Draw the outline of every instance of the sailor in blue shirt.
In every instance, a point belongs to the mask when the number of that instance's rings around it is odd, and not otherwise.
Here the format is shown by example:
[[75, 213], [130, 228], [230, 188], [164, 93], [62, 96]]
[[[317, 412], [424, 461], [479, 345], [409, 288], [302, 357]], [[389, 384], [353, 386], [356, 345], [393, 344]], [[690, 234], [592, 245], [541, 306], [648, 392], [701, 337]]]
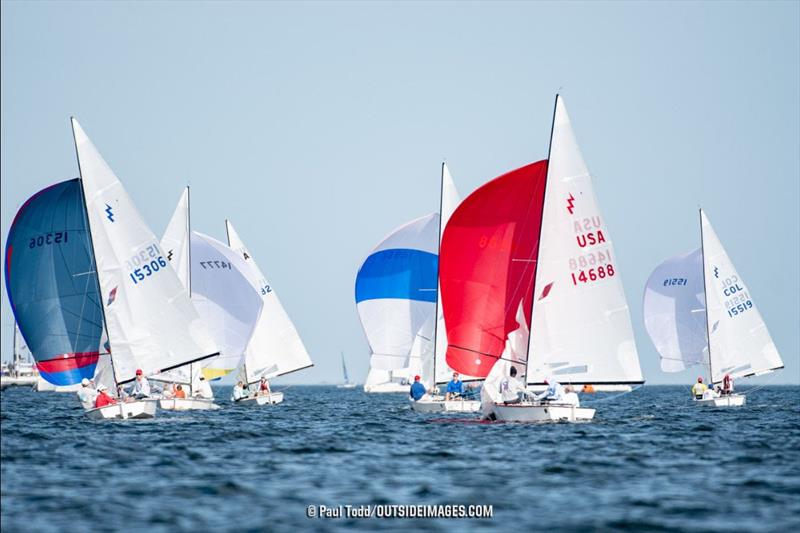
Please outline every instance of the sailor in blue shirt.
[[414, 383], [411, 385], [409, 394], [414, 401], [418, 401], [426, 394], [426, 390], [424, 385], [420, 381], [420, 376], [416, 375], [414, 378]]
[[463, 395], [464, 389], [463, 383], [459, 379], [459, 374], [454, 371], [452, 380], [448, 382], [446, 391], [445, 400], [451, 400]]

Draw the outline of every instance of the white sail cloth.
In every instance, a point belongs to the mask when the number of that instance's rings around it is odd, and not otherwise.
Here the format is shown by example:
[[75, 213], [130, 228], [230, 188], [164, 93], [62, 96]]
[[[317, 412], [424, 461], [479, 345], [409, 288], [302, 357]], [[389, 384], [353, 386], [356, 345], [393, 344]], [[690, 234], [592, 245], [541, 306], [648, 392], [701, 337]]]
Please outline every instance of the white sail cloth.
[[728, 256], [704, 212], [701, 212], [704, 264], [707, 295], [710, 363], [712, 382], [721, 382], [726, 373], [735, 378], [764, 373], [784, 367], [783, 363], [764, 322], [751, 297], [749, 290]]
[[639, 383], [643, 380], [631, 325], [629, 310], [621, 281], [619, 265], [593, 189], [592, 180], [577, 143], [561, 96], [557, 97], [550, 152], [534, 298], [527, 378], [529, 384], [541, 384], [548, 375], [554, 374], [562, 383]]
[[[434, 322], [427, 319], [435, 313], [436, 291], [436, 267], [439, 217], [436, 212], [412, 221], [396, 229], [373, 249], [360, 268], [356, 282], [356, 303], [361, 322], [371, 349], [370, 368], [385, 370], [399, 370], [410, 366], [409, 356], [418, 334], [432, 340]], [[426, 323], [430, 324], [428, 330], [422, 331]]]
[[529, 339], [529, 332], [522, 302], [520, 302], [516, 316], [518, 328], [508, 334], [504, 350], [500, 358], [495, 362], [485, 380], [481, 390], [481, 411], [484, 418], [488, 418], [493, 411], [493, 404], [503, 401], [500, 389], [501, 382], [508, 377], [512, 366], [517, 369], [517, 378], [524, 383], [525, 376], [523, 374], [525, 370]]
[[257, 322], [244, 352], [242, 377], [249, 383], [258, 382], [262, 377], [271, 378], [312, 366], [313, 364], [296, 328], [286, 312], [277, 295], [230, 222], [226, 220], [226, 224], [229, 246], [243, 261], [242, 272], [247, 279], [253, 292], [262, 302], [263, 306]]
[[137, 367], [148, 375], [210, 356], [218, 351], [180, 281], [168, 264], [156, 238], [139, 213], [122, 185], [74, 118], [73, 130], [91, 232], [101, 296], [111, 348], [115, 378], [117, 382], [133, 381]]
[[694, 251], [671, 258], [664, 262], [655, 269], [647, 281], [643, 301], [643, 311], [645, 326], [648, 333], [661, 357], [661, 369], [666, 372], [677, 372], [708, 361], [705, 298], [703, 274], [703, 251], [699, 248]]

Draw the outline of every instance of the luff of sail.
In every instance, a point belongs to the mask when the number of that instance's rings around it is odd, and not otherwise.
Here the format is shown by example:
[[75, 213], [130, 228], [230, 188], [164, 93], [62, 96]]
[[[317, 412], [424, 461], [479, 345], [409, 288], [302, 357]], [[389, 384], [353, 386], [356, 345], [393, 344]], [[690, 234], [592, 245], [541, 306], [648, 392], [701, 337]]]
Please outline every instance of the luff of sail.
[[19, 328], [35, 360], [42, 378], [58, 387], [79, 383], [83, 378], [92, 379], [98, 361], [103, 319], [80, 183], [77, 178], [55, 184], [40, 191], [27, 200], [19, 210], [11, 225], [6, 243], [5, 279], [9, 302]]
[[111, 357], [116, 381], [122, 383], [135, 379], [135, 369], [142, 369], [146, 376], [213, 356], [218, 352], [175, 272], [170, 268], [154, 235], [137, 210], [121, 183], [106, 163], [76, 120], [71, 119], [100, 290], [100, 296], [112, 351]]
[[645, 327], [661, 358], [661, 369], [666, 372], [677, 372], [699, 364], [708, 364], [708, 350], [702, 252], [699, 248], [691, 252], [673, 257], [665, 261], [654, 270], [647, 282], [643, 299], [643, 312]]
[[263, 308], [244, 352], [244, 377], [249, 384], [259, 381], [262, 377], [271, 378], [313, 366], [311, 359], [293, 323], [286, 312], [274, 289], [267, 280], [230, 221], [226, 220], [226, 229], [230, 248], [241, 257], [244, 264], [243, 271], [253, 291], [262, 300]]
[[714, 383], [719, 383], [727, 373], [736, 378], [761, 374], [783, 368], [783, 362], [744, 281], [738, 273], [719, 240], [705, 213], [701, 210], [702, 243], [707, 305], [711, 378]]
[[555, 375], [561, 382], [600, 384], [637, 384], [643, 381], [632, 329], [629, 310], [621, 281], [619, 264], [593, 189], [592, 180], [578, 147], [562, 98], [557, 95], [554, 115], [537, 267], [527, 373], [527, 384], [542, 384], [547, 375]]
[[521, 302], [526, 314], [526, 327], [530, 322], [530, 306], [546, 173], [548, 161], [539, 161], [514, 170], [492, 180], [475, 191], [460, 204], [449, 220], [442, 239], [439, 276], [448, 344], [446, 359], [448, 365], [460, 373], [485, 378], [494, 364], [502, 355], [509, 334], [519, 328], [516, 317]]

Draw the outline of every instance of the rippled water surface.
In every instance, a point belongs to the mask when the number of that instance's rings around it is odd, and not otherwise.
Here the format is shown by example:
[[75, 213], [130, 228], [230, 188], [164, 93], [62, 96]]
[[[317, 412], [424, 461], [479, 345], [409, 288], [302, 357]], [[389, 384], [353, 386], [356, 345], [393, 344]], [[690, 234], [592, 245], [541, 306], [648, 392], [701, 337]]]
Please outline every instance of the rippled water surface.
[[[276, 407], [233, 406], [222, 400], [223, 409], [214, 412], [172, 413], [161, 411], [153, 421], [93, 422], [85, 418], [74, 395], [11, 389], [2, 392], [2, 531], [82, 531], [92, 528], [135, 531], [237, 531], [356, 528], [361, 529], [427, 529], [444, 531], [471, 526], [519, 531], [548, 529], [745, 530], [797, 531], [800, 526], [800, 387], [770, 387], [753, 392], [744, 408], [725, 410], [703, 409], [691, 405], [684, 387], [649, 387], [606, 401], [594, 398], [599, 413], [591, 424], [520, 425], [475, 423], [473, 416], [421, 415], [410, 410], [403, 395], [368, 395], [358, 390], [297, 386], [286, 389], [286, 403]], [[359, 520], [306, 518], [309, 504], [352, 505], [376, 503], [493, 504], [494, 517], [480, 520]], [[230, 389], [219, 388], [216, 396], [227, 399]]]

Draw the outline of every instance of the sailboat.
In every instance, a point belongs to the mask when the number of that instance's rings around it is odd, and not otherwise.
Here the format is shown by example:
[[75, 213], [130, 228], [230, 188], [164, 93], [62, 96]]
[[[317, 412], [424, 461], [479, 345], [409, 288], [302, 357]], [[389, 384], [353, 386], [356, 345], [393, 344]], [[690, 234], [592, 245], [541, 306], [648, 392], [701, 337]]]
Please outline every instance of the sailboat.
[[342, 389], [354, 389], [356, 386], [356, 384], [350, 381], [348, 374], [344, 356], [343, 351], [341, 354], [341, 358], [344, 382], [336, 387]]
[[[311, 367], [313, 363], [293, 323], [286, 312], [271, 284], [268, 282], [230, 221], [226, 220], [226, 233], [229, 247], [242, 263], [241, 270], [250, 285], [251, 293], [260, 299], [263, 304], [263, 309], [259, 316], [254, 330], [247, 343], [238, 373], [246, 387], [260, 382], [262, 378], [271, 379]], [[280, 403], [285, 399], [282, 391], [271, 391], [267, 394], [259, 394], [238, 400], [246, 404], [269, 405]]]
[[504, 403], [489, 386], [508, 376], [513, 365], [529, 390], [554, 379], [565, 385], [634, 385], [643, 383], [627, 305], [611, 241], [595, 197], [590, 176], [578, 148], [562, 98], [556, 98], [548, 159], [519, 169], [494, 180], [475, 192], [486, 197], [461, 224], [457, 218], [468, 197], [446, 227], [442, 245], [442, 284], [448, 339], [447, 363], [461, 372], [486, 376], [484, 413], [502, 421], [528, 422], [592, 420], [596, 410], [579, 407], [574, 403], [524, 401]]
[[[219, 352], [174, 270], [170, 268], [155, 236], [139, 213], [119, 180], [103, 159], [74, 117], [72, 123], [79, 167], [83, 209], [80, 214], [88, 224], [84, 239], [88, 242], [93, 264], [87, 270], [96, 274], [90, 278], [95, 284], [92, 294], [99, 299], [102, 321], [96, 321], [94, 332], [98, 340], [104, 332], [108, 341], [110, 370], [115, 389], [134, 380], [138, 368], [147, 377], [217, 356]], [[156, 413], [156, 399], [132, 400], [85, 411], [90, 419], [134, 418], [153, 418]], [[93, 364], [98, 362], [95, 354]]]
[[355, 299], [360, 320], [371, 350], [369, 374], [364, 385], [364, 392], [408, 392], [413, 376], [420, 373], [425, 343], [420, 341], [432, 339], [436, 302], [437, 234], [439, 225], [437, 213], [432, 213], [411, 221], [395, 229], [374, 248], [363, 262], [356, 276]]
[[0, 389], [4, 389], [10, 386], [26, 386], [31, 387], [36, 385], [39, 378], [35, 365], [32, 361], [32, 355], [19, 330], [18, 326], [15, 321], [13, 336], [13, 357], [10, 363], [3, 362], [2, 376], [0, 376]]
[[161, 247], [178, 278], [186, 289], [195, 308], [207, 326], [208, 333], [219, 348], [220, 354], [201, 363], [194, 363], [153, 377], [158, 381], [181, 384], [189, 389], [188, 398], [165, 398], [159, 401], [163, 409], [185, 410], [202, 410], [219, 408], [212, 399], [196, 397], [195, 393], [201, 376], [206, 380], [216, 379], [236, 369], [262, 312], [261, 298], [254, 294], [244, 273], [246, 266], [237, 254], [222, 242], [191, 229], [190, 189], [186, 186], [161, 241]]
[[[666, 372], [678, 372], [696, 365], [708, 366], [712, 386], [721, 383], [727, 375], [735, 379], [766, 374], [783, 368], [783, 362], [744, 281], [738, 273], [723, 247], [702, 208], [700, 214], [700, 248], [668, 259], [654, 270], [649, 278], [644, 292], [643, 311], [646, 329], [661, 357], [661, 369]], [[744, 394], [722, 394], [694, 400], [697, 405], [720, 407], [744, 406], [746, 399]]]
[[[422, 382], [428, 391], [436, 388], [436, 392], [430, 392], [418, 400], [409, 399], [412, 409], [418, 412], [441, 412], [445, 411], [476, 412], [480, 409], [480, 401], [466, 396], [457, 399], [445, 400], [445, 396], [438, 392], [438, 386], [447, 382], [453, 371], [447, 365], [445, 355], [448, 343], [447, 339], [439, 278], [439, 267], [441, 259], [441, 248], [442, 236], [450, 218], [461, 201], [451, 174], [445, 162], [441, 166], [441, 179], [437, 262], [436, 285], [437, 291], [435, 313], [428, 319], [435, 322], [433, 328], [433, 337], [430, 341], [419, 335], [417, 341], [425, 344], [420, 374]], [[460, 380], [467, 383], [481, 379], [470, 376], [463, 376]], [[430, 326], [426, 325], [423, 330], [431, 330]]]

